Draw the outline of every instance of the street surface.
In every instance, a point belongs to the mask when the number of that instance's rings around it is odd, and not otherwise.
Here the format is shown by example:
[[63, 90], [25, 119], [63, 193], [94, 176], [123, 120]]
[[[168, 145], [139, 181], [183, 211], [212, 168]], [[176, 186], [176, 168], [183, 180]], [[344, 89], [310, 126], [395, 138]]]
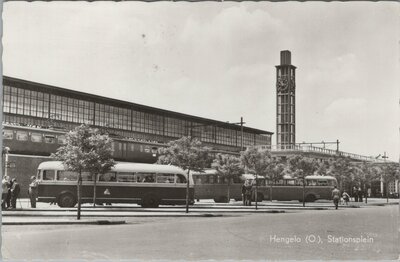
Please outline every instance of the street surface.
[[124, 217], [127, 223], [122, 225], [58, 225], [2, 226], [2, 253], [3, 259], [15, 260], [20, 259], [61, 259], [65, 260], [82, 259], [110, 260], [123, 259], [138, 259], [142, 260], [157, 259], [181, 260], [228, 259], [238, 260], [245, 259], [253, 260], [268, 259], [300, 260], [305, 259], [349, 259], [370, 260], [399, 259], [399, 229], [398, 225], [399, 205], [371, 206], [359, 208], [346, 208], [322, 210], [292, 210], [286, 213], [233, 213], [228, 216], [212, 217]]

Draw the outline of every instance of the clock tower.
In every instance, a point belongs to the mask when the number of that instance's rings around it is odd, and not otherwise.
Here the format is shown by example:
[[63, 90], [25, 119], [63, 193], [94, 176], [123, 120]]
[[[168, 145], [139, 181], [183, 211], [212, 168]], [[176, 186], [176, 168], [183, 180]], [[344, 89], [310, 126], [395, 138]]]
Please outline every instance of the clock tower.
[[277, 139], [277, 149], [287, 149], [294, 148], [295, 142], [295, 71], [296, 67], [291, 64], [291, 51], [285, 50], [280, 52], [280, 65], [276, 65], [276, 71], [277, 109], [276, 123], [277, 123], [276, 129]]

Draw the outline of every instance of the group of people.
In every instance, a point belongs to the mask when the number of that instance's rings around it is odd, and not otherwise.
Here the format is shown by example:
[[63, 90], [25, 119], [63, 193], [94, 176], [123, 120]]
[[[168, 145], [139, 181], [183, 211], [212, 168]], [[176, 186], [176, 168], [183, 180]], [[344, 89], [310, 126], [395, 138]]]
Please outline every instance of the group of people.
[[253, 189], [252, 183], [248, 178], [242, 186], [242, 191], [241, 189], [243, 204], [245, 206], [251, 206], [252, 198], [252, 191], [253, 193], [252, 187]]
[[10, 179], [10, 177], [6, 175], [5, 175], [2, 181], [2, 202], [1, 206], [3, 210], [6, 209], [10, 209], [10, 208], [14, 209], [16, 208], [16, 204], [20, 191], [20, 186], [15, 178]]
[[353, 192], [354, 202], [362, 202], [363, 200], [363, 196], [361, 187], [353, 187]]
[[[332, 192], [332, 198], [336, 209], [338, 209], [339, 202], [342, 201], [343, 204], [348, 205], [348, 203], [350, 200], [350, 195], [344, 190], [342, 194], [340, 194], [339, 188], [338, 190], [336, 185]], [[353, 187], [353, 192], [354, 202], [362, 202], [363, 200], [363, 196], [362, 192], [361, 187]]]
[[[10, 177], [6, 175], [5, 175], [2, 181], [2, 205], [1, 203], [2, 210], [9, 209], [16, 209], [17, 207], [17, 200], [19, 196], [21, 188], [16, 178], [14, 178], [10, 179]], [[30, 199], [31, 206], [32, 208], [36, 208], [37, 191], [38, 181], [37, 181], [35, 176], [31, 176], [31, 183], [29, 184], [29, 188], [28, 192]]]

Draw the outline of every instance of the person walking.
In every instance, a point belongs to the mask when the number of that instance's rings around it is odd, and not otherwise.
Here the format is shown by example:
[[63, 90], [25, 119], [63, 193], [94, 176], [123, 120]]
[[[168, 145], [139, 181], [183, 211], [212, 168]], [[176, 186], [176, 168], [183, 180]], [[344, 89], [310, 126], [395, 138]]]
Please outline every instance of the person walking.
[[6, 175], [2, 180], [2, 201], [1, 206], [3, 211], [4, 210], [6, 209], [6, 205], [9, 192], [10, 188], [10, 180], [9, 176]]
[[8, 191], [6, 199], [6, 207], [8, 208], [12, 208], [11, 201], [12, 194], [11, 191], [13, 184], [13, 180], [9, 180], [11, 179], [9, 177], [8, 190]]
[[357, 187], [354, 186], [353, 188], [353, 192], [354, 202], [358, 202], [358, 192]]
[[348, 205], [348, 203], [350, 199], [350, 196], [349, 195], [345, 190], [342, 195], [343, 199], [344, 200], [346, 205]]
[[36, 208], [36, 201], [38, 192], [38, 181], [37, 181], [35, 176], [32, 176], [31, 179], [31, 184], [30, 182], [28, 192], [30, 199], [31, 207], [34, 208]]
[[245, 193], [246, 199], [246, 206], [251, 206], [252, 198], [251, 200], [252, 196], [252, 184], [248, 179], [246, 182], [246, 189]]
[[241, 191], [243, 204], [245, 207], [247, 203], [246, 202], [246, 185], [247, 179], [243, 184], [241, 188]]
[[338, 206], [340, 198], [340, 192], [337, 188], [337, 186], [334, 186], [334, 188], [332, 192], [332, 197], [335, 207], [335, 209], [338, 209]]
[[16, 209], [16, 204], [20, 191], [20, 186], [17, 182], [16, 178], [13, 178], [12, 181], [12, 186], [10, 192], [11, 190], [11, 204], [13, 209]]
[[361, 187], [359, 187], [357, 191], [358, 199], [359, 202], [362, 202], [363, 200], [363, 195]]

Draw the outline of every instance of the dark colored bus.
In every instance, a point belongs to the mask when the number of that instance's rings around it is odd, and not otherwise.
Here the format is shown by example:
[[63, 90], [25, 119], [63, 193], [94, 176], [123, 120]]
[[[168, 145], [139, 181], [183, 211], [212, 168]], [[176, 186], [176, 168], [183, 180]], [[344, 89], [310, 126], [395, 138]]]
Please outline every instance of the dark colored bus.
[[[157, 207], [160, 205], [165, 205], [186, 204], [186, 199], [187, 175], [183, 170], [178, 167], [169, 165], [163, 165], [119, 162], [107, 173], [99, 175], [96, 184], [96, 204], [127, 203], [137, 203], [144, 207]], [[39, 180], [38, 193], [38, 202], [52, 202], [56, 203], [61, 207], [72, 207], [76, 205], [77, 201], [77, 173], [66, 170], [61, 161], [48, 161], [40, 164], [38, 168], [37, 179]], [[82, 176], [82, 203], [88, 203], [93, 202], [93, 195], [94, 185], [93, 176], [83, 171]], [[194, 204], [194, 193], [193, 182], [189, 180], [190, 184], [189, 191], [190, 204]]]
[[[258, 184], [257, 197], [258, 201], [267, 200], [271, 200], [271, 192], [272, 194], [272, 200], [287, 201], [295, 200], [302, 201], [303, 199], [303, 180], [287, 177], [276, 182], [272, 182], [262, 177], [258, 177]], [[195, 199], [213, 199], [215, 202], [220, 203], [229, 202], [227, 198], [228, 188], [228, 182], [227, 178], [223, 178], [218, 175], [216, 170], [210, 169], [203, 172], [196, 172], [192, 173], [194, 183], [195, 195]], [[337, 182], [335, 178], [330, 176], [307, 176], [305, 179], [306, 184], [305, 189], [305, 200], [308, 202], [313, 202], [319, 199], [331, 199], [331, 193]], [[251, 174], [245, 174], [235, 179], [231, 179], [229, 191], [230, 191], [230, 198], [238, 201], [242, 199], [241, 188], [245, 180], [250, 179], [254, 185], [255, 176]]]

